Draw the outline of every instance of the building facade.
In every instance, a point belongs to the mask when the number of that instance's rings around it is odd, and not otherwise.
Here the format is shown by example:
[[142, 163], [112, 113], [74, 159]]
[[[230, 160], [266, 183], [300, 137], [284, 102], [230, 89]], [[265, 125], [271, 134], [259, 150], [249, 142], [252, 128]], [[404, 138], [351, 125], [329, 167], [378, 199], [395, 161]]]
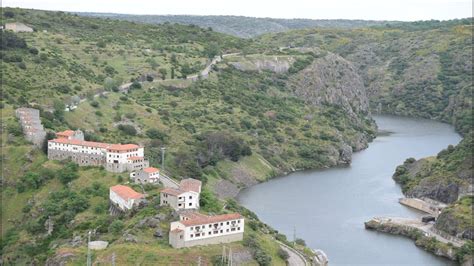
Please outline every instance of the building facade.
[[88, 141], [84, 141], [84, 134], [80, 131], [67, 130], [56, 134], [56, 138], [48, 141], [48, 159], [53, 160], [64, 160], [69, 159], [82, 166], [103, 166], [108, 171], [118, 173], [126, 171], [134, 171], [143, 169], [149, 166], [148, 161], [144, 159], [144, 148], [135, 144], [112, 144]]
[[201, 181], [194, 179], [185, 179], [180, 181], [179, 188], [174, 188], [170, 187], [163, 189], [160, 193], [160, 205], [162, 206], [167, 205], [178, 211], [181, 210], [195, 209], [199, 209], [199, 204], [201, 188]]
[[190, 214], [186, 213], [181, 215], [180, 216], [180, 221], [172, 222], [170, 226], [169, 240], [169, 244], [175, 248], [192, 247], [192, 246], [227, 243], [243, 240], [244, 231], [244, 218], [238, 213], [209, 216], [197, 213]]
[[130, 176], [133, 180], [135, 183], [139, 183], [143, 184], [150, 183], [155, 184], [159, 182], [160, 180], [160, 172], [158, 168], [150, 167], [148, 167], [138, 171], [132, 172]]
[[129, 187], [121, 185], [111, 186], [109, 192], [109, 197], [111, 204], [117, 207], [123, 211], [127, 211], [139, 205], [145, 199], [145, 195], [135, 191]]
[[18, 108], [15, 112], [16, 116], [19, 120], [23, 132], [26, 139], [31, 142], [36, 146], [41, 147], [45, 140], [46, 136], [46, 132], [41, 122], [39, 110], [31, 108]]

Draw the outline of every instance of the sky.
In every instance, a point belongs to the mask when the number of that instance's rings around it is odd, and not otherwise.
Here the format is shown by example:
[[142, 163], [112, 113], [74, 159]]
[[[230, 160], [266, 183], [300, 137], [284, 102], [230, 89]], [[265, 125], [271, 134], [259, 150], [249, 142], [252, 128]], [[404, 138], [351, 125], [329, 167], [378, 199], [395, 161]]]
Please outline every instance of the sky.
[[472, 0], [289, 0], [283, 1], [277, 0], [153, 0], [1, 0], [3, 6], [50, 10], [75, 11], [82, 12], [102, 12], [131, 14], [184, 15], [233, 15], [257, 17], [288, 18], [333, 19], [395, 20], [408, 21], [433, 19], [442, 20], [472, 17]]

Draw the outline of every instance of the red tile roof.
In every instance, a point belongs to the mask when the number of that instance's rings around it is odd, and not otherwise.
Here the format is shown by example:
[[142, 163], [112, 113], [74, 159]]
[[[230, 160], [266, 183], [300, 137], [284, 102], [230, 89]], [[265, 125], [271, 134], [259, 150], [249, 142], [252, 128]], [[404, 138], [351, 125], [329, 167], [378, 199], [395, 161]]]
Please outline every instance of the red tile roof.
[[75, 139], [59, 138], [55, 138], [57, 139], [49, 140], [49, 142], [52, 142], [66, 144], [75, 145], [100, 148], [111, 150], [124, 151], [132, 149], [136, 149], [140, 147], [139, 146], [135, 144], [113, 144], [97, 142], [89, 141], [84, 141]]
[[179, 190], [181, 189], [170, 188], [166, 188], [162, 190], [161, 189], [161, 193], [164, 193], [175, 196], [178, 196], [186, 192], [187, 191]]
[[204, 216], [191, 219], [187, 220], [183, 220], [179, 222], [186, 226], [191, 226], [208, 224], [213, 223], [222, 222], [232, 220], [242, 219], [243, 217], [238, 213], [234, 213], [230, 214], [225, 214], [213, 216]]
[[83, 146], [90, 147], [103, 148], [105, 149], [109, 147], [110, 145], [111, 144], [97, 142], [87, 141], [85, 141], [74, 139], [56, 138], [58, 139], [49, 140], [49, 142], [52, 142], [66, 144]]
[[187, 179], [185, 179], [181, 180], [180, 185], [180, 189], [186, 191], [192, 191], [200, 193], [201, 189], [201, 181], [195, 179], [189, 178]]
[[137, 149], [139, 148], [139, 146], [135, 144], [110, 144], [110, 147], [107, 148], [110, 150], [119, 151], [123, 151]]
[[128, 160], [132, 161], [139, 160], [143, 160], [144, 158], [140, 156], [131, 156], [133, 157], [129, 157]]
[[129, 187], [121, 185], [116, 185], [111, 187], [110, 186], [110, 190], [114, 192], [120, 197], [124, 199], [140, 199], [145, 197], [146, 196], [142, 194], [135, 191]]
[[184, 231], [178, 228], [174, 228], [176, 229], [171, 230], [171, 233], [179, 233]]
[[159, 172], [159, 169], [153, 167], [149, 167], [144, 169], [143, 170], [147, 173], [152, 173]]
[[64, 130], [66, 131], [58, 132], [57, 131], [56, 136], [66, 137], [70, 137], [74, 135], [76, 133], [72, 130]]

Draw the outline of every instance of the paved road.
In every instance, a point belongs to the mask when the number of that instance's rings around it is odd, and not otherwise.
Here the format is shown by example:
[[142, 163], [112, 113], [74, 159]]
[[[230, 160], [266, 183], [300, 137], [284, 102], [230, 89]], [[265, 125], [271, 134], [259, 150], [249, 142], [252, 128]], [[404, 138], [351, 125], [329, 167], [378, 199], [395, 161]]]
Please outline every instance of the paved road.
[[435, 231], [433, 223], [424, 223], [417, 219], [405, 218], [393, 217], [387, 218], [389, 217], [378, 217], [373, 219], [382, 223], [390, 223], [398, 225], [403, 225], [418, 229], [425, 233], [426, 236], [435, 237], [439, 241], [445, 243], [452, 243], [455, 247], [460, 247], [466, 242], [455, 237], [446, 238]]
[[305, 266], [310, 265], [304, 257], [295, 250], [292, 248], [280, 242], [279, 242], [282, 249], [288, 252], [289, 256], [288, 261], [288, 265], [293, 266]]

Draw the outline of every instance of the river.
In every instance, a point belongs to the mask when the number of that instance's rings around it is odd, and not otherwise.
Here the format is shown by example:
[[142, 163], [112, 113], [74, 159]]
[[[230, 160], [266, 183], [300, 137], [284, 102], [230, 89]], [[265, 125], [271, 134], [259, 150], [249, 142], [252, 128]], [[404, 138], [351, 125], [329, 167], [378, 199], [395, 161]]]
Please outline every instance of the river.
[[434, 155], [450, 144], [456, 144], [462, 139], [450, 125], [428, 120], [391, 116], [375, 116], [379, 130], [391, 131], [391, 134], [377, 137], [366, 150], [355, 153], [350, 167], [297, 172], [283, 177], [279, 177], [244, 190], [238, 195], [238, 201], [243, 205], [257, 214], [261, 220], [283, 233], [291, 240], [296, 231], [296, 237], [304, 239], [308, 247], [325, 250], [332, 265], [450, 265], [450, 261], [431, 254], [415, 246], [413, 241], [407, 238], [380, 233], [364, 229], [364, 222], [375, 216], [421, 217], [422, 213], [399, 204], [398, 199], [403, 196], [400, 188], [391, 178], [396, 167], [409, 157], [419, 158]]

